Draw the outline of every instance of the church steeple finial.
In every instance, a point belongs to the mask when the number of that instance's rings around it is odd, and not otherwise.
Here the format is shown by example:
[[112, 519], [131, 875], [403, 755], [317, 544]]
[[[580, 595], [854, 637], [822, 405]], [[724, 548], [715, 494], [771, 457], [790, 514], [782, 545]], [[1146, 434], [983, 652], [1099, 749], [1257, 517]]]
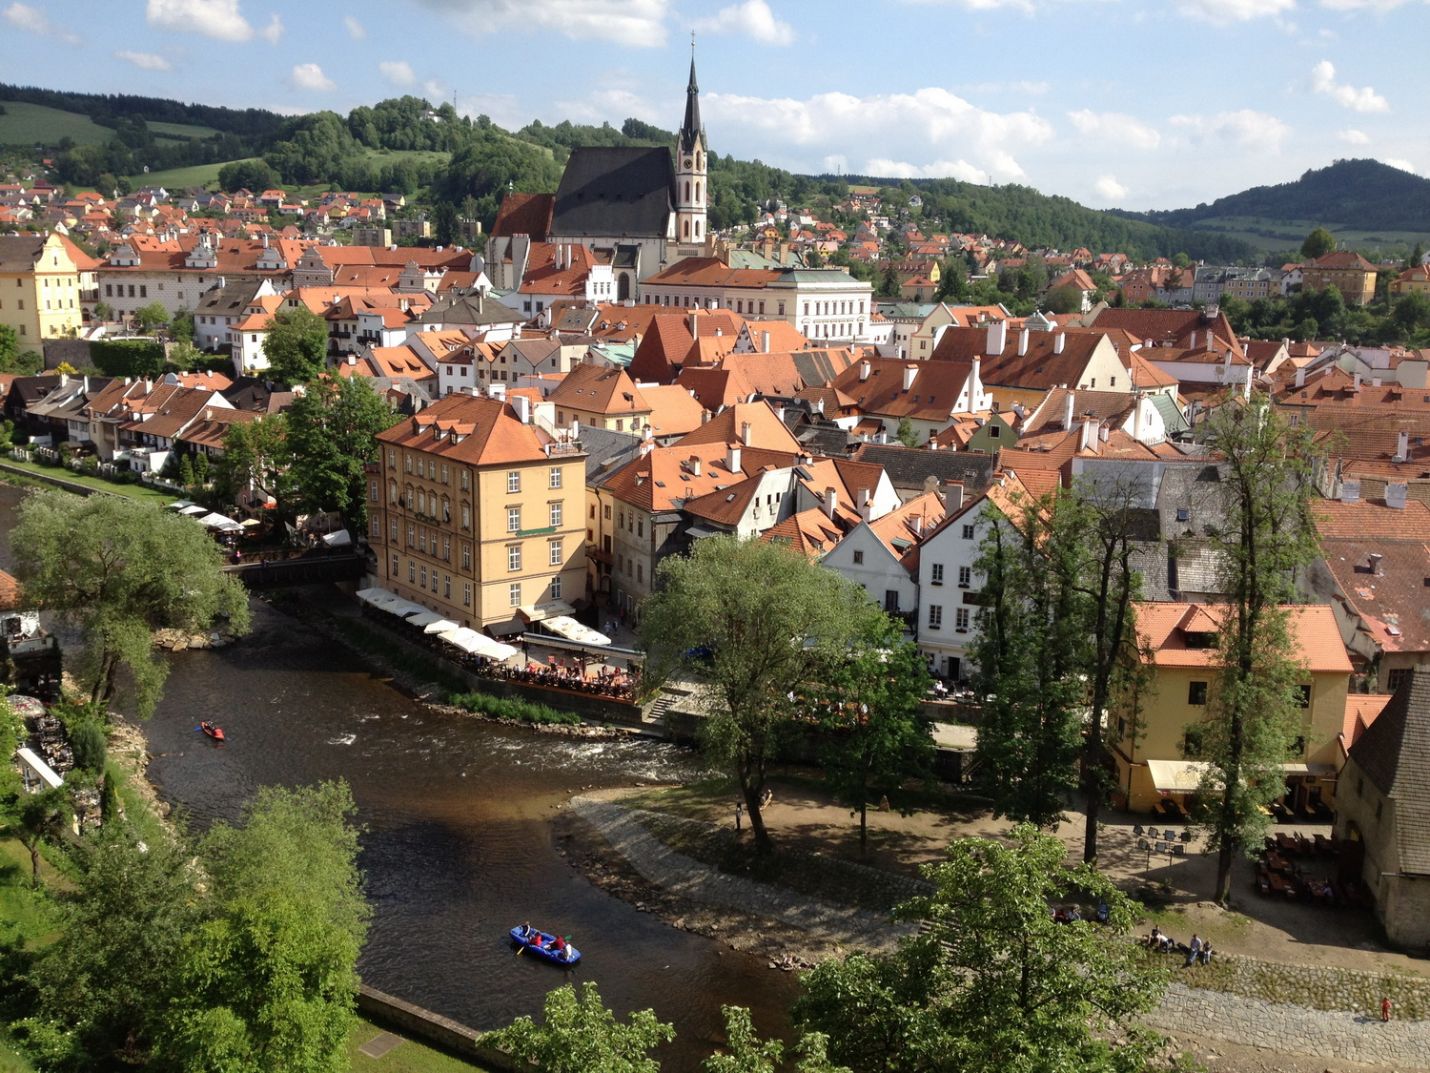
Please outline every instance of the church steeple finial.
[[699, 92], [695, 64], [695, 31], [691, 32], [691, 60], [684, 119], [679, 138], [680, 152], [694, 149], [698, 142], [703, 142], [703, 126], [701, 120], [699, 106]]

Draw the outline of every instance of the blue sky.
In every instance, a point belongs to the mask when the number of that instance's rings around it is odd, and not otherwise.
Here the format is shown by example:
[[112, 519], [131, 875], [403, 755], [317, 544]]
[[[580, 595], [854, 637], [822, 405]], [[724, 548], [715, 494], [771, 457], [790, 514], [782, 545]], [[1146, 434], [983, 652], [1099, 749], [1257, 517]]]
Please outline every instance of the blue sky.
[[834, 170], [1024, 183], [1098, 207], [1169, 208], [1188, 206], [1259, 183], [1286, 181], [1339, 157], [1372, 157], [1430, 175], [1430, 109], [1424, 108], [1423, 50], [1430, 37], [1430, 0], [735, 0], [351, 0], [340, 5], [317, 0], [0, 0], [5, 81], [96, 92], [129, 92], [289, 112], [349, 108], [407, 91], [447, 101], [511, 127], [542, 119], [618, 123], [631, 115], [673, 129], [681, 118], [691, 28], [697, 31], [702, 107], [712, 149], [803, 171]]

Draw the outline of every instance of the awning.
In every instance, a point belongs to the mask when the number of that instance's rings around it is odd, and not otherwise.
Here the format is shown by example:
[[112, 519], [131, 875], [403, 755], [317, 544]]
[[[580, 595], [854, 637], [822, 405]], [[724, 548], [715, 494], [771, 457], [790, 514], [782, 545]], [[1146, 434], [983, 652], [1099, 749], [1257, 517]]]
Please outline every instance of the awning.
[[526, 622], [522, 618], [514, 617], [510, 619], [488, 624], [485, 628], [489, 633], [499, 636], [509, 636], [524, 633], [526, 628]]
[[530, 623], [544, 622], [556, 616], [570, 616], [574, 614], [574, 608], [569, 604], [560, 600], [553, 600], [546, 603], [532, 607], [523, 607], [519, 609], [520, 615]]
[[[410, 625], [418, 627], [426, 627], [435, 623], [448, 621], [436, 613], [425, 609], [421, 612], [408, 616], [408, 621]], [[456, 624], [452, 624], [448, 627], [450, 628]]]
[[1210, 768], [1206, 762], [1148, 760], [1146, 764], [1154, 786], [1158, 791], [1179, 793], [1194, 792], [1199, 789], [1203, 774]]
[[[438, 618], [424, 626], [424, 634], [439, 634], [461, 628], [459, 623], [450, 620]], [[412, 621], [416, 623], [415, 617]]]
[[372, 587], [361, 590], [354, 593], [359, 600], [370, 605], [379, 606], [394, 595], [379, 587]]
[[347, 529], [342, 529], [335, 532], [324, 535], [322, 539], [325, 545], [331, 547], [347, 547], [352, 545], [352, 539]]
[[559, 615], [540, 621], [543, 627], [564, 638], [584, 644], [602, 646], [611, 644], [611, 638], [567, 616]]
[[184, 499], [174, 501], [167, 505], [167, 509], [172, 509], [178, 511], [182, 511], [190, 507], [195, 506], [194, 502]]
[[197, 519], [205, 527], [224, 532], [238, 531], [242, 529], [239, 523], [232, 519], [217, 513], [209, 513]]
[[470, 654], [498, 661], [504, 660], [516, 654], [519, 650], [496, 641], [477, 631], [464, 627], [458, 627], [438, 635], [440, 639]]
[[1322, 763], [1289, 762], [1282, 765], [1283, 772], [1287, 775], [1303, 776], [1323, 779], [1328, 778], [1334, 778], [1338, 773], [1337, 765]]
[[190, 516], [203, 516], [209, 513], [206, 508], [194, 504], [190, 504], [179, 509], [179, 513]]
[[21, 746], [15, 753], [16, 758], [20, 760], [22, 765], [26, 768], [51, 789], [57, 789], [64, 785], [64, 779], [57, 773], [39, 756], [26, 746]]

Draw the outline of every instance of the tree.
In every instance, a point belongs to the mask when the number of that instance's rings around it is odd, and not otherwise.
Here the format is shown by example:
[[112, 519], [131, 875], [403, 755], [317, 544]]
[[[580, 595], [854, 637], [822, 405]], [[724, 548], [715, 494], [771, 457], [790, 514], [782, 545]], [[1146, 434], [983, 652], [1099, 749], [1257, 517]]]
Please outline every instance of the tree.
[[151, 838], [140, 850], [136, 831], [114, 816], [92, 837], [80, 843], [73, 889], [59, 895], [57, 939], [44, 953], [34, 974], [39, 999], [36, 1019], [64, 1032], [70, 1051], [60, 1068], [79, 1070], [144, 1064], [161, 1030], [176, 988], [175, 969], [188, 935], [201, 923], [201, 892], [193, 862], [193, 848], [182, 836]]
[[759, 808], [767, 767], [783, 737], [804, 713], [797, 696], [869, 639], [878, 636], [882, 614], [862, 589], [783, 546], [720, 536], [698, 541], [691, 556], [667, 559], [660, 568], [657, 590], [644, 604], [641, 628], [653, 682], [682, 666], [707, 684], [712, 708], [702, 730], [705, 747], [736, 777], [760, 853], [773, 848]]
[[92, 341], [89, 346], [90, 359], [103, 375], [115, 377], [156, 377], [164, 371], [165, 355], [163, 345], [153, 340], [141, 339], [125, 339], [111, 340], [104, 339]]
[[1083, 293], [1079, 287], [1068, 284], [1054, 289], [1048, 292], [1044, 299], [1044, 306], [1050, 312], [1056, 314], [1068, 314], [1081, 312], [1083, 308]]
[[162, 1063], [186, 1071], [326, 1073], [346, 1067], [346, 1042], [353, 1023], [359, 982], [355, 967], [370, 917], [357, 866], [358, 833], [351, 821], [355, 808], [347, 786], [342, 782], [297, 789], [262, 787], [246, 811], [242, 828], [217, 824], [202, 841], [199, 855], [212, 885], [201, 926], [191, 929], [177, 968], [173, 1000], [158, 1045]]
[[912, 644], [902, 638], [900, 626], [886, 616], [875, 634], [862, 640], [863, 648], [826, 670], [813, 697], [827, 738], [820, 755], [825, 777], [837, 800], [859, 814], [861, 853], [867, 849], [867, 809], [871, 796], [897, 792], [904, 778], [926, 771], [932, 753], [931, 726], [922, 714], [921, 702], [928, 684], [927, 664]]
[[[1063, 842], [1020, 824], [1007, 842], [965, 837], [952, 843], [944, 860], [923, 869], [935, 892], [904, 904], [895, 912], [898, 919], [922, 921], [919, 933], [902, 939], [894, 953], [829, 959], [807, 974], [793, 1013], [798, 1027], [828, 1033], [831, 1058], [863, 1073], [941, 1073], [948, 1070], [1005, 1070], [1024, 1073], [1074, 1069], [1088, 1073], [1135, 1073], [1152, 1067], [1157, 1040], [1136, 1022], [1160, 1000], [1166, 977], [1134, 944], [1120, 939], [1136, 921], [1137, 908], [1112, 882], [1085, 865], [1065, 868]], [[1100, 904], [1107, 906], [1107, 924], [1055, 922], [1049, 907], [1072, 902], [1087, 914]]]
[[1408, 335], [1422, 328], [1430, 327], [1430, 295], [1422, 291], [1411, 291], [1402, 295], [1395, 301], [1391, 315], [1391, 319], [1402, 332]]
[[286, 441], [287, 420], [284, 414], [274, 414], [261, 417], [251, 422], [233, 422], [224, 435], [224, 449], [216, 464], [217, 491], [226, 501], [235, 502], [242, 493], [251, 491], [263, 496], [271, 495], [281, 500], [287, 494], [287, 487], [279, 487], [290, 466]]
[[165, 328], [169, 322], [169, 315], [162, 303], [156, 301], [140, 308], [134, 312], [134, 320], [139, 330], [147, 334], [151, 334]]
[[[702, 1063], [703, 1073], [779, 1073], [784, 1055], [784, 1045], [778, 1040], [760, 1040], [755, 1031], [749, 1010], [735, 1006], [722, 1006], [726, 1032], [726, 1053], [709, 1056]], [[799, 1056], [794, 1073], [851, 1073], [847, 1068], [834, 1065], [827, 1057], [828, 1039], [821, 1033], [812, 1033], [802, 1036], [796, 1048]]]
[[918, 433], [907, 416], [900, 418], [897, 428], [896, 437], [900, 443], [907, 447], [913, 448], [921, 446]]
[[674, 1038], [674, 1026], [659, 1021], [650, 1009], [634, 1012], [624, 1024], [602, 1003], [596, 984], [587, 980], [578, 990], [569, 983], [549, 992], [545, 1000], [543, 1025], [537, 1026], [529, 1016], [518, 1017], [511, 1025], [486, 1035], [486, 1041], [509, 1052], [516, 1060], [530, 1064], [539, 1073], [586, 1073], [597, 1069], [605, 1073], [658, 1073], [659, 1064], [647, 1053], [653, 1048]]
[[1334, 251], [1337, 247], [1336, 239], [1328, 230], [1322, 227], [1318, 227], [1308, 234], [1301, 247], [1301, 255], [1306, 261], [1311, 261]]
[[1406, 268], [1414, 268], [1419, 266], [1424, 262], [1425, 254], [1423, 245], [1418, 240], [1414, 246], [1409, 258], [1406, 263]]
[[11, 828], [14, 835], [29, 852], [32, 868], [32, 887], [38, 890], [41, 885], [40, 867], [42, 845], [61, 838], [71, 815], [67, 792], [63, 787], [41, 789], [38, 793], [22, 795], [15, 807]]
[[325, 370], [328, 345], [327, 322], [303, 306], [284, 310], [275, 315], [264, 340], [263, 347], [272, 377], [279, 382], [292, 385], [307, 384], [317, 379]]
[[1229, 401], [1217, 409], [1203, 429], [1207, 446], [1225, 458], [1220, 497], [1224, 521], [1211, 535], [1228, 599], [1218, 638], [1218, 674], [1201, 730], [1203, 757], [1209, 763], [1202, 780], [1200, 816], [1218, 853], [1215, 899], [1224, 903], [1229, 897], [1233, 857], [1243, 847], [1257, 846], [1270, 817], [1264, 808], [1286, 792], [1282, 765], [1289, 759], [1302, 722], [1298, 687], [1303, 674], [1291, 651], [1287, 605], [1296, 599], [1296, 572], [1319, 554], [1311, 503], [1321, 450], [1310, 427], [1294, 426], [1259, 393], [1246, 406]]
[[876, 293], [878, 297], [897, 299], [901, 296], [902, 282], [897, 271], [891, 262], [884, 269], [880, 277]]
[[95, 320], [101, 323], [107, 322], [114, 319], [114, 310], [111, 305], [103, 301], [100, 301], [95, 304], [94, 311], [94, 316]]
[[324, 377], [308, 385], [303, 393], [297, 397], [287, 413], [286, 442], [291, 462], [291, 477], [303, 508], [312, 511], [340, 510], [348, 524], [360, 529], [366, 521], [366, 484], [364, 466], [375, 455], [377, 434], [390, 427], [397, 418], [387, 401], [362, 379]]
[[173, 316], [169, 325], [171, 338], [179, 342], [192, 344], [195, 329], [194, 314], [188, 309], [177, 311]]
[[12, 538], [17, 570], [29, 599], [45, 609], [59, 612], [83, 631], [85, 642], [81, 672], [88, 680], [91, 704], [107, 704], [114, 697], [121, 666], [130, 672], [138, 714], [147, 716], [157, 703], [168, 667], [152, 653], [152, 630], [172, 627], [192, 632], [210, 629], [221, 617], [236, 634], [246, 631], [250, 617], [246, 594], [239, 581], [223, 572], [221, 550], [201, 526], [151, 505], [119, 496], [76, 497], [68, 493], [39, 491], [25, 498]]

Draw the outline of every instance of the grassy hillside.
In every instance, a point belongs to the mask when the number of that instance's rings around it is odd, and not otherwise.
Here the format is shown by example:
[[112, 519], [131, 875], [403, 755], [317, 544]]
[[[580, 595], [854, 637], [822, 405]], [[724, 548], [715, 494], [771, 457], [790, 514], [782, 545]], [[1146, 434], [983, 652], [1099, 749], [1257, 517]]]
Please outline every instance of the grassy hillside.
[[1307, 234], [1318, 226], [1324, 227], [1334, 235], [1339, 247], [1359, 250], [1370, 257], [1380, 250], [1391, 256], [1401, 256], [1418, 242], [1430, 246], [1430, 230], [1416, 231], [1385, 229], [1371, 230], [1349, 227], [1333, 221], [1299, 220], [1278, 220], [1255, 216], [1216, 216], [1203, 218], [1195, 223], [1195, 230], [1218, 234], [1245, 241], [1264, 254], [1280, 251], [1298, 251]]
[[172, 191], [184, 190], [193, 187], [209, 186], [217, 183], [219, 171], [230, 161], [153, 171], [148, 174], [137, 174], [130, 177], [135, 186], [154, 186], [161, 185]]
[[157, 137], [187, 140], [207, 138], [221, 133], [214, 128], [196, 124], [169, 122], [160, 121], [158, 122], [147, 122], [148, 129]]
[[96, 123], [87, 116], [50, 107], [21, 101], [2, 100], [5, 114], [0, 115], [0, 145], [33, 145], [39, 143], [52, 145], [67, 137], [77, 144], [102, 144], [114, 136], [114, 130]]

